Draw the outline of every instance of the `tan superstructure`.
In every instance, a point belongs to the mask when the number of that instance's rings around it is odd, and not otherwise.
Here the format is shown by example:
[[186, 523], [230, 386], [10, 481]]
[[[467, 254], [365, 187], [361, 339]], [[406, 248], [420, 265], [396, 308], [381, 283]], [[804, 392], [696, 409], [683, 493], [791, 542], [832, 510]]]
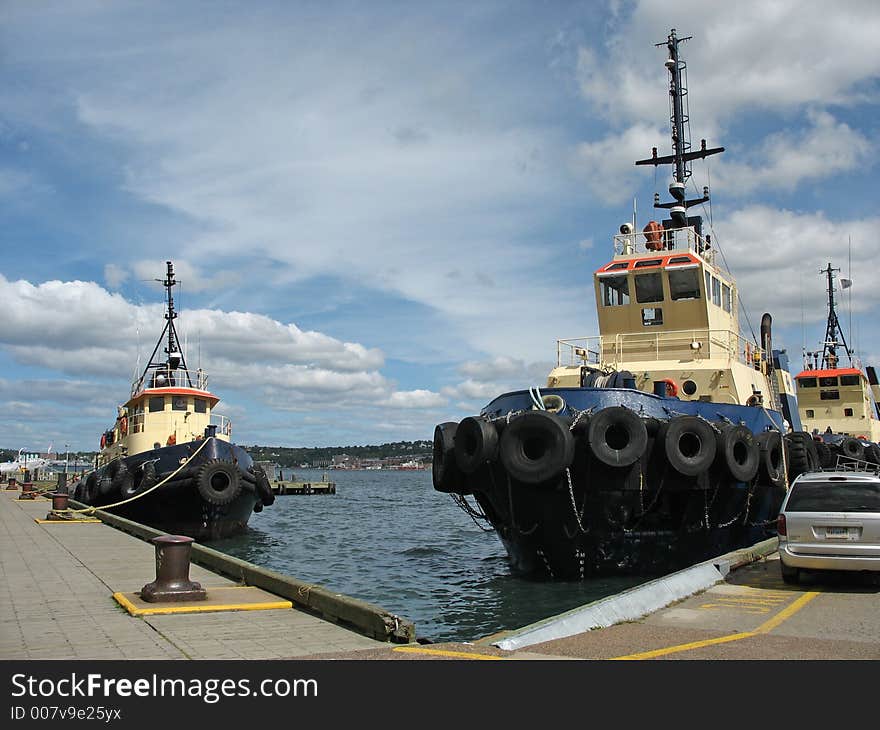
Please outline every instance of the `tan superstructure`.
[[143, 376], [133, 383], [129, 400], [119, 408], [115, 424], [102, 434], [99, 466], [121, 456], [130, 456], [163, 446], [199, 440], [210, 434], [226, 442], [231, 442], [231, 422], [227, 417], [211, 412], [220, 399], [207, 389], [208, 375], [202, 370], [193, 372], [179, 369], [148, 372], [149, 380], [145, 381]]
[[594, 372], [630, 371], [638, 389], [653, 393], [657, 382], [666, 381], [666, 392], [685, 400], [698, 400], [777, 408], [777, 393], [793, 394], [792, 380], [786, 370], [774, 370], [767, 351], [740, 335], [734, 277], [719, 265], [709, 239], [701, 236], [694, 226], [666, 229], [657, 234], [651, 230], [652, 223], [642, 232], [634, 232], [627, 223], [614, 238], [615, 254], [612, 261], [593, 274], [600, 337], [558, 340], [557, 365], [548, 376], [548, 387], [584, 386]]
[[857, 368], [835, 368], [820, 370], [805, 370], [796, 376], [799, 412], [804, 429], [809, 432], [843, 434], [875, 442], [880, 441], [880, 424], [872, 388], [863, 372]]

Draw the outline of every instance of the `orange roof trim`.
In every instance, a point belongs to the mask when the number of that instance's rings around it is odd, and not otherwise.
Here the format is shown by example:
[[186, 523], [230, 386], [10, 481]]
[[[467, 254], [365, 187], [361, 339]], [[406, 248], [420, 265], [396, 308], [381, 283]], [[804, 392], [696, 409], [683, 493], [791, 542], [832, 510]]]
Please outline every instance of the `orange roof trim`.
[[[624, 273], [637, 268], [651, 269], [663, 267], [673, 267], [680, 265], [699, 264], [700, 262], [695, 256], [686, 251], [674, 252], [667, 251], [653, 256], [642, 256], [631, 259], [619, 259], [611, 262], [597, 269], [595, 273]], [[657, 260], [655, 264], [636, 267], [637, 262], [645, 262]]]
[[810, 370], [803, 371], [794, 377], [797, 379], [804, 377], [833, 377], [843, 375], [858, 375], [864, 378], [864, 374], [857, 368], [842, 368], [838, 369]]

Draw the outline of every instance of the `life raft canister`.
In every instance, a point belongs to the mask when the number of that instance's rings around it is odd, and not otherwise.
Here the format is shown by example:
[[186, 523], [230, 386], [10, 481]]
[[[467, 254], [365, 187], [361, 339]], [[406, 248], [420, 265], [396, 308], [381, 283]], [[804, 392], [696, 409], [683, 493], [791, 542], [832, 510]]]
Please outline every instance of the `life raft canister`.
[[102, 433], [100, 441], [100, 448], [103, 449], [106, 447], [106, 434]]
[[643, 231], [646, 238], [646, 249], [654, 251], [658, 251], [663, 249], [662, 237], [663, 227], [657, 222], [652, 220], [648, 222]]

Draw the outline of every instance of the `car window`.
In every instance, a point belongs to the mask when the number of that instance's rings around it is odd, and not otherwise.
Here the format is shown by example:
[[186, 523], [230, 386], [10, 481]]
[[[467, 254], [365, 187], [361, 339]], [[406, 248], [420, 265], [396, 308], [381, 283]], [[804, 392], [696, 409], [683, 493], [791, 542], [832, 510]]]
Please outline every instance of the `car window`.
[[821, 512], [825, 511], [842, 512], [880, 512], [880, 484], [865, 482], [858, 483], [852, 482], [806, 482], [793, 485], [784, 512]]

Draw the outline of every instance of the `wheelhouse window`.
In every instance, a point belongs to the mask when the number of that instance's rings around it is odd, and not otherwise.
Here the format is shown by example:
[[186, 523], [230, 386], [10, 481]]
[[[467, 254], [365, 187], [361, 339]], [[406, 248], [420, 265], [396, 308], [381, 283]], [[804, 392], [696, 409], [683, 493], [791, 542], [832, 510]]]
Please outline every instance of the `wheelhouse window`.
[[662, 278], [660, 272], [644, 274], [635, 277], [635, 290], [637, 303], [645, 303], [658, 302], [663, 301], [663, 295]]
[[624, 270], [628, 268], [629, 264], [628, 262], [617, 262], [619, 263], [614, 263], [606, 267], [605, 271], [611, 271]]
[[165, 400], [164, 396], [154, 396], [149, 398], [149, 412], [159, 412], [164, 410], [165, 404]]
[[601, 298], [603, 306], [615, 306], [629, 304], [630, 300], [628, 276], [625, 274], [600, 278], [600, 288]]
[[711, 283], [712, 277], [708, 270], [704, 271], [705, 277], [705, 291], [707, 300], [709, 299], [711, 292]]
[[805, 388], [813, 388], [817, 387], [817, 379], [814, 377], [806, 377], [797, 379], [798, 386]]
[[726, 284], [722, 284], [722, 302], [723, 308], [726, 312], [730, 313], [732, 310], [732, 294], [731, 287]]
[[700, 295], [699, 278], [699, 271], [695, 267], [694, 269], [668, 270], [668, 279], [671, 299], [675, 301], [693, 299], [698, 299]]
[[645, 268], [658, 266], [662, 263], [662, 259], [649, 259], [645, 260], [638, 261], [634, 264], [634, 268]]
[[183, 411], [187, 410], [187, 401], [186, 397], [182, 396], [174, 396], [172, 400], [172, 409], [178, 411]]
[[820, 391], [820, 400], [840, 400], [839, 390], [826, 390], [824, 391]]
[[203, 399], [199, 398], [194, 398], [194, 413], [207, 413], [207, 401]]
[[844, 411], [844, 416], [848, 417], [852, 417], [853, 415], [853, 409], [851, 408], [845, 408]]
[[856, 386], [860, 385], [860, 381], [859, 376], [855, 375], [841, 375], [840, 378], [840, 386]]
[[819, 377], [819, 387], [834, 387], [838, 386], [838, 380], [836, 376], [830, 377]]
[[716, 278], [712, 276], [712, 300], [715, 305], [721, 307], [721, 286], [720, 281]]
[[663, 319], [662, 308], [642, 308], [642, 322], [644, 326], [655, 326], [663, 324]]

